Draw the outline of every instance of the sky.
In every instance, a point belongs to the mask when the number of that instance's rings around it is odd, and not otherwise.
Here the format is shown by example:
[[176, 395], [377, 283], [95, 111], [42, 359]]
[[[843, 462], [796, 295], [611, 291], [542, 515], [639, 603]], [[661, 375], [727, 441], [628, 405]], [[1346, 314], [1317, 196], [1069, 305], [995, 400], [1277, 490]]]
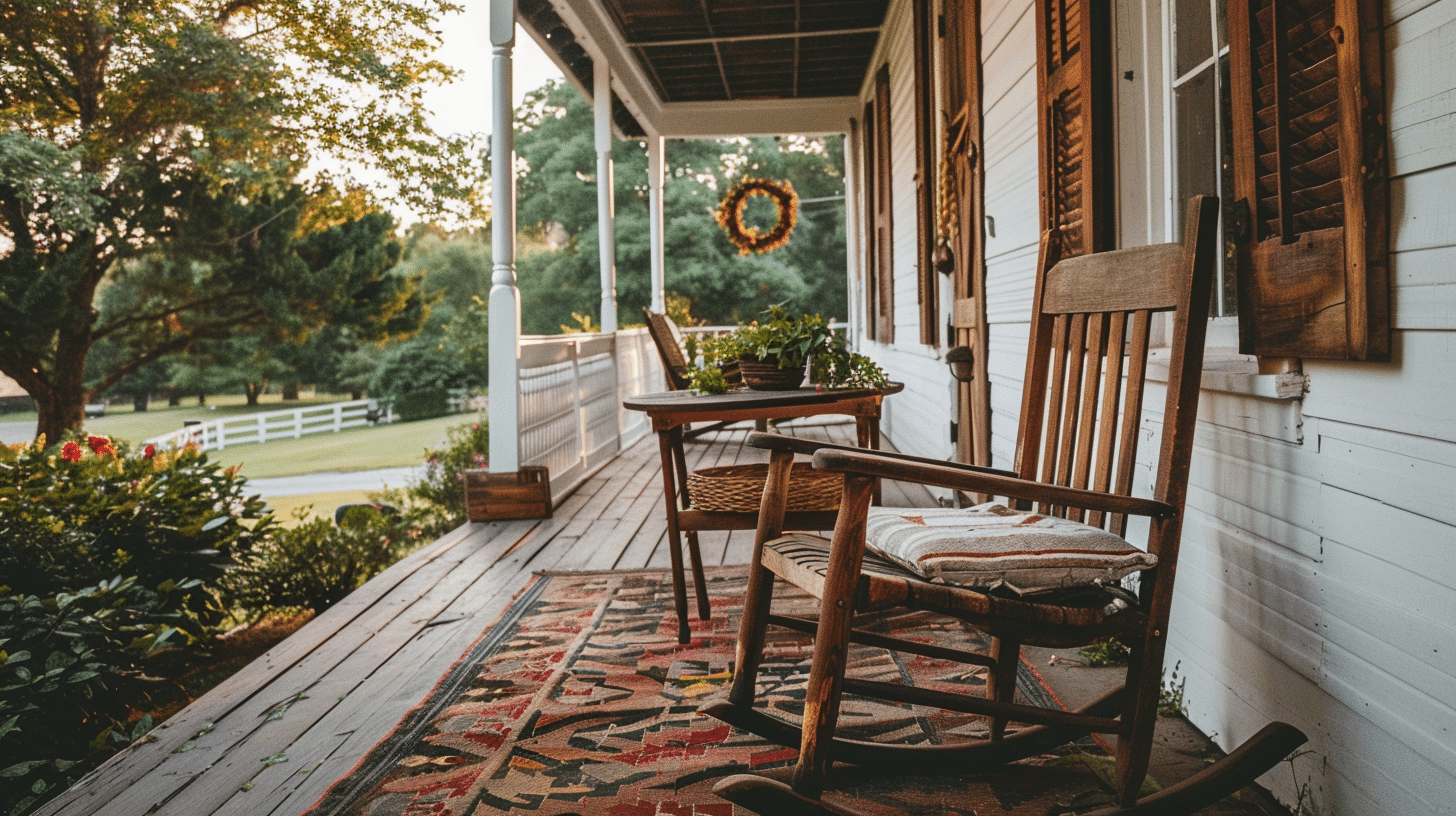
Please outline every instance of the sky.
[[[437, 88], [426, 95], [426, 105], [433, 113], [433, 122], [440, 133], [490, 133], [492, 85], [491, 69], [492, 57], [488, 34], [488, 3], [465, 3], [465, 10], [442, 19], [443, 45], [436, 53], [437, 58], [461, 71], [462, 75], [456, 82]], [[520, 105], [525, 94], [539, 87], [552, 77], [561, 78], [561, 72], [521, 27], [517, 26], [514, 53], [513, 108]]]

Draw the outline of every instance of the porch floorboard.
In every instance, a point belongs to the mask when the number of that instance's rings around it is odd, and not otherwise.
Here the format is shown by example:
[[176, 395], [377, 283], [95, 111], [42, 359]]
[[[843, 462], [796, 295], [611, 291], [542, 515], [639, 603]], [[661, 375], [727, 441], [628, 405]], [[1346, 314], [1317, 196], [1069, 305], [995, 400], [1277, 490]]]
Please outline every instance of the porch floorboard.
[[[119, 754], [39, 812], [72, 816], [189, 816], [229, 814], [292, 816], [308, 809], [430, 691], [457, 658], [498, 618], [535, 571], [664, 568], [669, 564], [657, 441], [649, 434], [606, 465], [557, 507], [552, 519], [467, 524], [400, 561], [154, 730], [147, 738]], [[767, 461], [766, 452], [744, 446], [748, 430], [737, 428], [706, 434], [685, 447], [689, 468]], [[753, 531], [701, 533], [700, 544], [706, 566], [747, 563]], [[780, 426], [779, 431], [853, 445], [853, 422], [827, 418], [799, 420]], [[927, 490], [897, 486], [885, 491], [886, 505], [926, 507], [935, 503]]]

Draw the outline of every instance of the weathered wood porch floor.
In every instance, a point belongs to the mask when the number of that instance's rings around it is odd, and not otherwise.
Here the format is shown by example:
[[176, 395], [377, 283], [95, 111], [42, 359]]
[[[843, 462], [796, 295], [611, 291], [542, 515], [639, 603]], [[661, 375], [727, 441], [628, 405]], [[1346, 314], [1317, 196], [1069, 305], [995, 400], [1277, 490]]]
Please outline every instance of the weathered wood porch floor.
[[[409, 711], [506, 607], [535, 571], [664, 568], [669, 564], [657, 439], [650, 434], [612, 461], [559, 506], [553, 519], [468, 524], [399, 562], [172, 718], [40, 811], [46, 814], [122, 816], [198, 816], [216, 814], [293, 816], [309, 808]], [[689, 469], [767, 460], [765, 452], [743, 446], [748, 430], [727, 430], [705, 435], [685, 446]], [[700, 540], [706, 566], [747, 563], [753, 531], [704, 533]], [[853, 422], [826, 418], [788, 423], [780, 431], [853, 445]], [[932, 503], [929, 493], [886, 483], [884, 504], [923, 507]]]

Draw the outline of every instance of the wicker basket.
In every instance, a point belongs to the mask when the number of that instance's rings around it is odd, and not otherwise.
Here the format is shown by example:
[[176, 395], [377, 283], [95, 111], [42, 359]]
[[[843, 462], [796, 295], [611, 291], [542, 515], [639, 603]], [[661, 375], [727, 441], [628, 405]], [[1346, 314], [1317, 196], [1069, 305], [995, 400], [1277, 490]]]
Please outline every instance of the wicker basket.
[[[693, 506], [700, 511], [755, 512], [759, 510], [768, 471], [767, 463], [710, 468], [689, 473], [687, 480], [688, 492]], [[842, 474], [816, 470], [807, 463], [794, 463], [790, 475], [787, 510], [792, 512], [832, 510], [839, 506], [843, 481]]]

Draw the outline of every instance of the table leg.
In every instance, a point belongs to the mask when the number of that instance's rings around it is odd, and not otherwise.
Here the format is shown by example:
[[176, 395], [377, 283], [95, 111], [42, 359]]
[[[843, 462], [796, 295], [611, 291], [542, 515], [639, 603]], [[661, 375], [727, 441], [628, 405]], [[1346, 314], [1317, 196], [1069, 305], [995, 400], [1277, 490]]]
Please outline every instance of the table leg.
[[681, 427], [674, 428], [658, 432], [667, 521], [667, 542], [671, 563], [675, 605], [678, 621], [678, 641], [684, 644], [689, 641], [688, 608], [678, 520], [677, 470], [674, 454], [674, 447], [681, 451]]
[[[686, 531], [685, 536], [693, 575], [698, 616], [700, 620], [710, 620], [711, 610], [707, 594], [706, 583], [699, 544], [697, 531]], [[685, 436], [681, 428], [674, 440], [674, 458], [678, 475], [677, 479], [683, 490], [682, 505], [686, 505], [688, 498], [686, 494], [687, 476], [687, 469], [682, 441]]]
[[[857, 434], [857, 444], [862, 448], [878, 450], [880, 446], [879, 415], [864, 416], [859, 414], [856, 418]], [[873, 487], [872, 503], [876, 506], [882, 506], [882, 491], [881, 480], [876, 479]]]

